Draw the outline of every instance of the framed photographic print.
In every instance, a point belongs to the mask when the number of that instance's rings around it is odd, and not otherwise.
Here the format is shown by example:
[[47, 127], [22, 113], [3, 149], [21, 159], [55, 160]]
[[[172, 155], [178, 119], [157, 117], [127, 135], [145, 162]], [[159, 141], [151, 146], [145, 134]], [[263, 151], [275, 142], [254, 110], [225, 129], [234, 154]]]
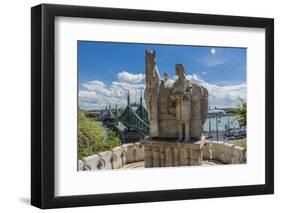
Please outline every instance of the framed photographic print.
[[43, 4], [31, 8], [31, 42], [32, 109], [31, 204], [41, 208], [52, 208], [97, 205], [145, 202], [267, 194], [274, 193], [274, 20], [269, 18], [246, 17], [108, 8]]

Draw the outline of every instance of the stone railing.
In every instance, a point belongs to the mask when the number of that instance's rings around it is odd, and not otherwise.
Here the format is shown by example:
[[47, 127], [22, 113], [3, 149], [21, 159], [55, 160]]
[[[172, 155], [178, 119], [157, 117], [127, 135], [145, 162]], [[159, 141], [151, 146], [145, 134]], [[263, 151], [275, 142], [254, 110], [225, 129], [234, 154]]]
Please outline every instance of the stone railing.
[[142, 161], [144, 160], [144, 146], [139, 143], [129, 143], [131, 144], [126, 144], [113, 148], [112, 150], [106, 151], [84, 158], [78, 162], [78, 170], [91, 170], [112, 169], [117, 169], [122, 167], [127, 164]]
[[205, 141], [205, 143], [203, 147], [203, 159], [206, 160], [214, 160], [224, 164], [237, 164], [246, 163], [247, 157], [246, 149], [229, 143], [219, 142], [217, 141], [213, 142], [209, 141]]
[[[113, 169], [117, 169], [121, 168], [125, 165], [136, 162], [144, 161], [144, 146], [139, 143], [132, 143], [128, 144], [125, 144], [114, 148], [114, 149], [96, 154], [79, 160], [78, 170], [92, 170]], [[246, 155], [246, 149], [229, 143], [219, 142], [218, 141], [212, 142], [206, 140], [203, 146], [202, 150], [203, 160], [213, 160], [223, 164], [237, 164], [246, 163], [247, 156]]]

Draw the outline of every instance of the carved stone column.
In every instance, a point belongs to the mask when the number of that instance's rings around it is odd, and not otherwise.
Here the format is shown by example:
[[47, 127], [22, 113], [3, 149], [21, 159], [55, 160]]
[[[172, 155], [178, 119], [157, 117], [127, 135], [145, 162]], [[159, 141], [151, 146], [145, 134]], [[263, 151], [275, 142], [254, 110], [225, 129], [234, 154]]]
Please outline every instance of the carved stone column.
[[145, 160], [145, 168], [154, 167], [166, 167], [183, 166], [187, 166], [202, 165], [202, 157], [203, 159], [202, 151], [204, 143], [204, 139], [194, 143], [179, 143], [174, 141], [160, 140], [162, 139], [155, 140], [147, 139], [142, 142], [142, 145], [144, 145], [145, 155], [144, 162]]

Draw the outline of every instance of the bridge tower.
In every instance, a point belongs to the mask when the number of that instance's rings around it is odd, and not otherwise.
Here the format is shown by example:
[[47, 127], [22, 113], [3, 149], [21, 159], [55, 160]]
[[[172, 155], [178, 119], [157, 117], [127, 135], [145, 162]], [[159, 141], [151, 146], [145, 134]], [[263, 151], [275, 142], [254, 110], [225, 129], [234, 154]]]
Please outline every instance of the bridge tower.
[[140, 93], [140, 104], [142, 107], [143, 102], [142, 95], [142, 90]]
[[149, 124], [148, 117], [148, 113], [144, 106], [143, 105], [142, 90], [140, 93], [140, 102], [138, 107], [136, 111], [136, 113], [145, 123]]
[[130, 94], [128, 89], [127, 102], [127, 107], [130, 106]]

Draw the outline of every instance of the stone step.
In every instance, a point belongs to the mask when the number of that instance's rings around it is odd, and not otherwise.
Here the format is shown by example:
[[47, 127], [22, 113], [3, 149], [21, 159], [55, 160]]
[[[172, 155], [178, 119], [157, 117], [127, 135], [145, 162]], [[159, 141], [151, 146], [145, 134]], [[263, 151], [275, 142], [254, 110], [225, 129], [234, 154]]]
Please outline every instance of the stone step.
[[131, 163], [123, 166], [122, 169], [131, 169], [140, 168], [144, 168], [144, 161], [140, 161], [140, 162]]
[[[123, 166], [122, 169], [131, 169], [144, 168], [144, 161], [140, 161], [140, 162], [131, 163]], [[208, 161], [203, 161], [202, 164], [202, 166], [206, 166], [221, 165], [217, 163], [218, 162]]]

